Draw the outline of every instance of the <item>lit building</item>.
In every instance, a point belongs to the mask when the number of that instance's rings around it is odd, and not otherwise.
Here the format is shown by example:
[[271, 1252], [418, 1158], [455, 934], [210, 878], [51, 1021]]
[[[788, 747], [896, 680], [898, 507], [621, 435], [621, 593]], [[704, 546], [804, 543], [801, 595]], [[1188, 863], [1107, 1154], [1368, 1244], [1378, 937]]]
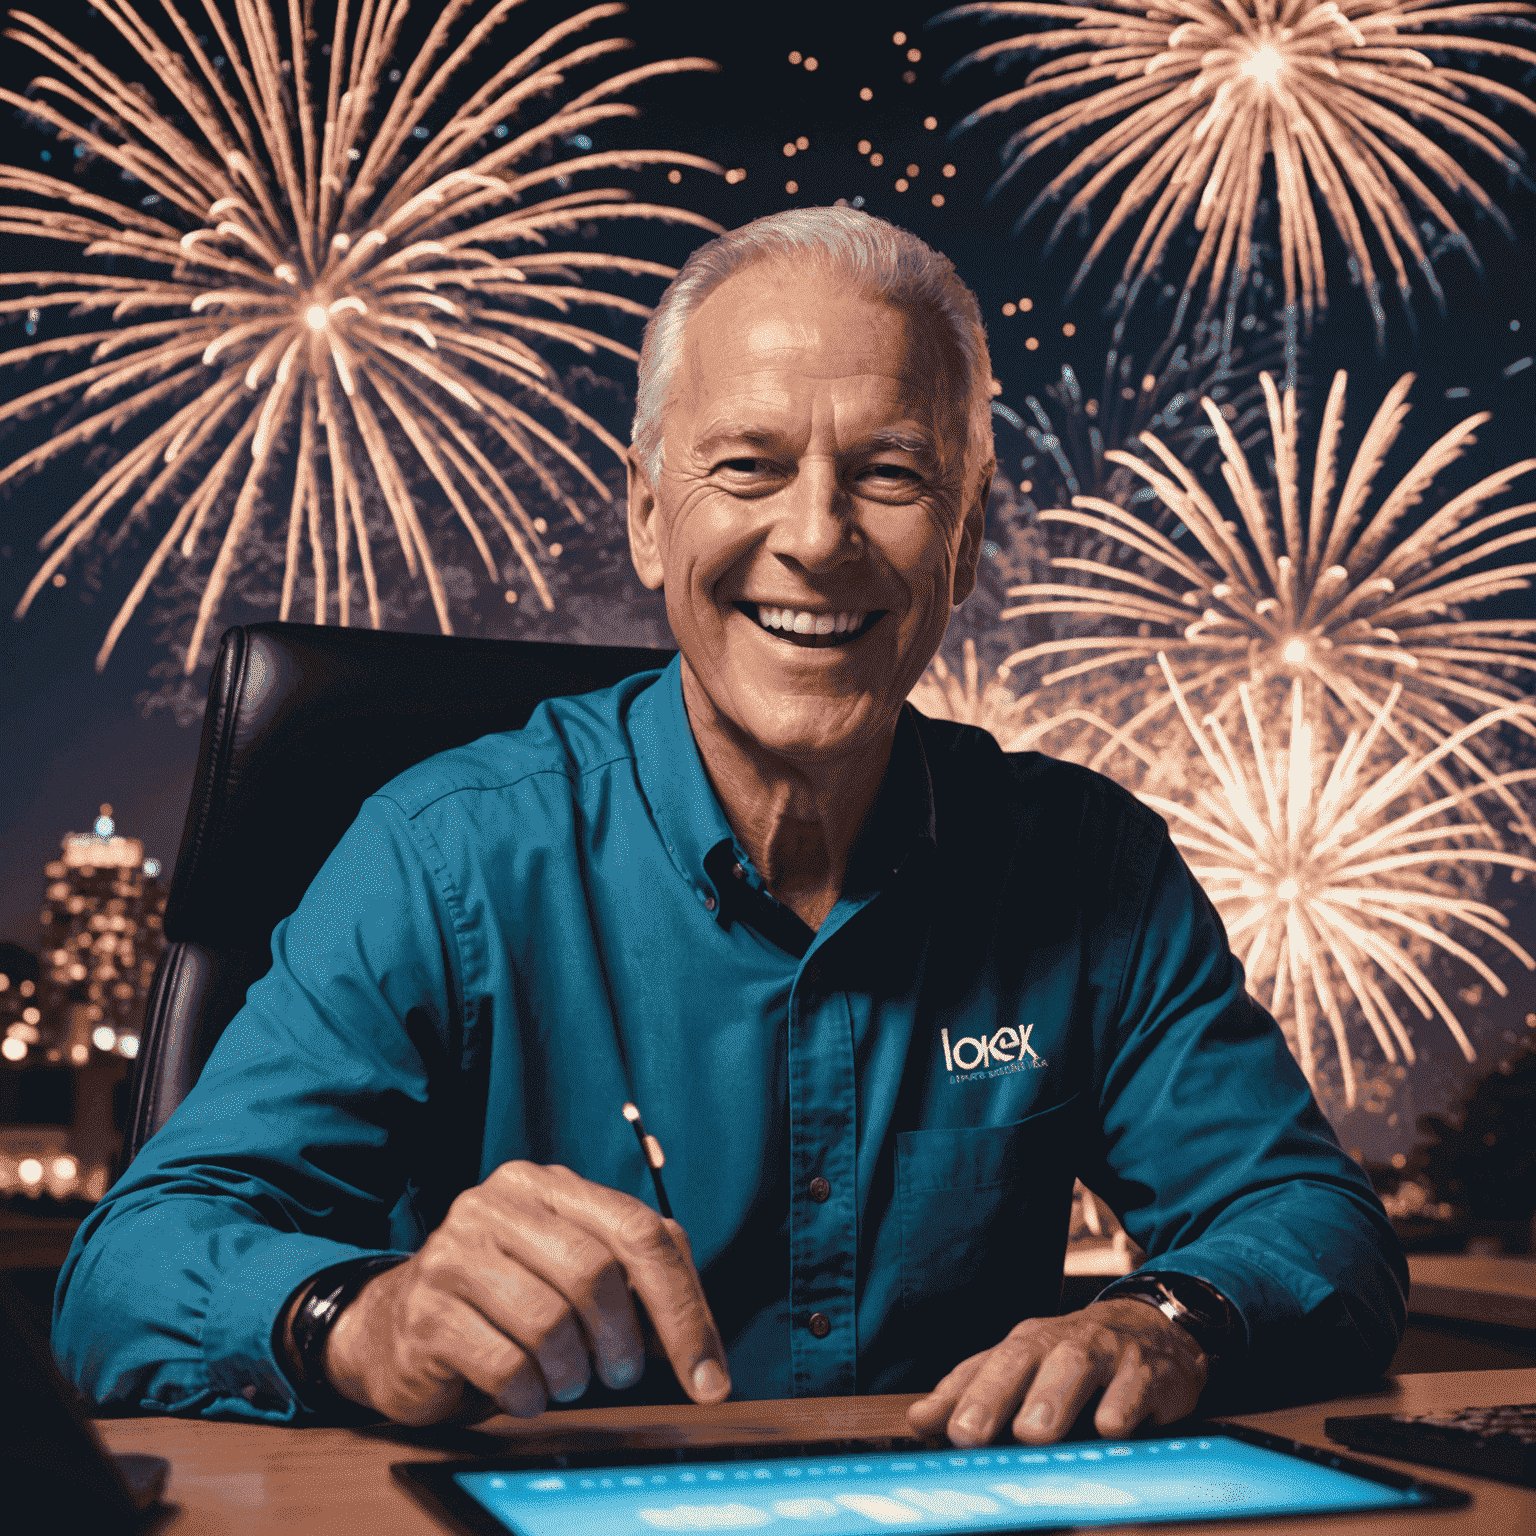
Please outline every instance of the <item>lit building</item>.
[[147, 995], [163, 945], [162, 918], [166, 897], [159, 860], [145, 857], [142, 841], [117, 834], [110, 805], [102, 805], [91, 832], [66, 834], [59, 858], [45, 865], [38, 982], [8, 978], [0, 993], [0, 1068], [11, 1080], [4, 1084], [5, 1126], [0, 1126], [0, 1194], [100, 1197], [117, 1148], [129, 1060], [137, 1054]]

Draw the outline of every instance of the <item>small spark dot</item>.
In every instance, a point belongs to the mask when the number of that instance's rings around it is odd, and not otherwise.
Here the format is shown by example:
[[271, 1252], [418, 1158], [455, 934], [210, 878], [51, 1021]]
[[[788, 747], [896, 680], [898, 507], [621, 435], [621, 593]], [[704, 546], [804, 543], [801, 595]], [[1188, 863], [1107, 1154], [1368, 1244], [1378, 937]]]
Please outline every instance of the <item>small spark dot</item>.
[[1025, 344], [1026, 350], [1033, 351], [1038, 349], [1039, 345], [1039, 339], [1033, 336], [1026, 338]]
[[872, 100], [873, 94], [872, 90], [868, 87], [862, 87], [859, 92], [859, 96], [862, 101], [868, 102]]
[[61, 572], [56, 572], [52, 578], [52, 584], [56, 587], [63, 587], [66, 583], [67, 577]]
[[1141, 388], [1143, 392], [1149, 393], [1155, 390], [1157, 383], [1156, 377], [1149, 373], [1143, 376], [1141, 383]]
[[947, 178], [952, 178], [957, 174], [955, 164], [947, 163], [942, 166], [942, 175]]
[[1134, 400], [1137, 392], [1129, 386], [1124, 386], [1121, 391], [1121, 396], [1123, 400], [1130, 401]]
[[909, 183], [905, 177], [896, 179], [894, 185], [897, 192], [905, 192], [909, 187]]
[[1299, 884], [1293, 877], [1287, 877], [1278, 884], [1275, 890], [1275, 895], [1278, 900], [1287, 902], [1294, 901], [1299, 894]]
[[1299, 638], [1293, 638], [1283, 647], [1282, 656], [1287, 665], [1298, 667], [1305, 665], [1307, 661], [1308, 649], [1305, 641]]
[[734, 168], [727, 171], [725, 178], [728, 184], [735, 184], [746, 179], [746, 172], [744, 168]]
[[681, 183], [682, 178], [680, 170], [674, 168], [668, 172], [668, 181], [674, 185]]
[[816, 57], [810, 56], [805, 59], [803, 67], [809, 72], [815, 72], [819, 66], [819, 62]]
[[557, 541], [548, 545], [548, 552], [551, 558], [559, 558], [563, 552], [563, 545]]
[[944, 194], [936, 193], [931, 196], [931, 204], [936, 208], [944, 206], [945, 201]]
[[910, 178], [916, 178], [920, 173], [920, 167], [914, 163], [910, 163], [906, 169], [906, 175]]
[[914, 47], [908, 49], [906, 55], [907, 60], [912, 63], [919, 62], [922, 56], [921, 52], [918, 48]]
[[883, 155], [877, 152], [870, 155], [870, 163], [874, 168], [883, 165]]
[[305, 318], [308, 325], [313, 329], [317, 331], [325, 328], [327, 323], [327, 314], [325, 308], [319, 304], [313, 304], [307, 309]]
[[537, 534], [542, 535], [547, 531], [547, 521], [542, 517], [538, 517], [533, 520], [532, 527]]
[[871, 151], [872, 146], [870, 141], [866, 139], [861, 139], [857, 145], [857, 150], [860, 155], [868, 155]]
[[785, 189], [787, 193], [793, 195], [798, 193], [799, 187], [797, 181], [791, 180], [786, 182]]
[[802, 135], [797, 137], [795, 141], [795, 145], [798, 150], [804, 151], [809, 149], [809, 142], [808, 138]]
[[1062, 327], [1062, 332], [1064, 336], [1071, 337], [1075, 335], [1076, 328], [1074, 322], [1065, 322]]
[[795, 143], [785, 143], [783, 147], [783, 154], [787, 157], [793, 157], [797, 151]]
[[1260, 85], [1273, 85], [1277, 77], [1285, 66], [1285, 59], [1273, 45], [1265, 44], [1256, 50], [1241, 67], [1240, 73], [1255, 80]]
[[1021, 481], [1019, 487], [1021, 494], [1029, 494], [1033, 488], [1032, 480], [1026, 479]]
[[1405, 1168], [1407, 1160], [1405, 1154], [1398, 1152], [1391, 1155], [1390, 1161], [1395, 1170]]
[[911, 84], [915, 83], [917, 77], [915, 71], [909, 69], [903, 72], [902, 77], [903, 82], [907, 84]]
[[923, 126], [926, 130], [932, 131], [937, 128], [937, 119], [933, 116], [924, 117]]
[[504, 600], [509, 604], [515, 604], [518, 600], [518, 595], [516, 591], [512, 589], [507, 589], [504, 593]]
[[788, 53], [788, 60], [791, 65], [797, 66], [801, 64], [804, 56], [797, 50]]
[[1004, 316], [1010, 317], [1017, 313], [1017, 306], [1011, 302], [1005, 302], [1002, 306], [1002, 312]]
[[907, 39], [907, 34], [903, 31], [898, 31], [893, 34], [892, 39], [893, 44], [897, 46], [903, 46]]
[[1509, 322], [1509, 329], [1513, 332], [1519, 332], [1521, 323], [1518, 319], [1514, 319]]
[[1029, 312], [1033, 307], [1033, 300], [1028, 297], [1023, 297], [1018, 302], [1018, 307], [1021, 312]]

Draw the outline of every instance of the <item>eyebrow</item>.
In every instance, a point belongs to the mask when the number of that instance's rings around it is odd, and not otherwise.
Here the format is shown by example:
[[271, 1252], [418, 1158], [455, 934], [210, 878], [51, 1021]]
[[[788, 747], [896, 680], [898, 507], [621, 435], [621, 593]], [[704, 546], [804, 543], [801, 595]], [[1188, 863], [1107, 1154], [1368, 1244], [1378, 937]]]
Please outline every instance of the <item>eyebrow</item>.
[[[860, 444], [861, 451], [877, 453], [892, 450], [904, 452], [928, 464], [937, 466], [942, 458], [932, 435], [922, 430], [888, 426], [873, 431]], [[743, 422], [726, 421], [712, 425], [706, 436], [696, 443], [694, 451], [706, 457], [726, 444], [739, 443], [770, 449], [779, 442], [778, 434], [770, 430]]]

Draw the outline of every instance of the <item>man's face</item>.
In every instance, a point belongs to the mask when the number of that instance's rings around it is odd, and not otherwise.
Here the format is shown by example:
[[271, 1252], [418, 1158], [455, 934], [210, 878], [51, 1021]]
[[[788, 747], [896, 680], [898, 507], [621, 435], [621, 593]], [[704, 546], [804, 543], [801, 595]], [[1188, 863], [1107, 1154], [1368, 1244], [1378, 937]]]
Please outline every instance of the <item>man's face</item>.
[[940, 643], [951, 607], [973, 588], [988, 487], [962, 483], [967, 420], [958, 367], [924, 319], [849, 294], [848, 284], [766, 263], [739, 272], [716, 289], [690, 318], [665, 422], [664, 464], [654, 488], [631, 461], [629, 505], [631, 548], [637, 572], [648, 588], [664, 587], [669, 619], [687, 665], [723, 722], [775, 755], [810, 764], [878, 744]]

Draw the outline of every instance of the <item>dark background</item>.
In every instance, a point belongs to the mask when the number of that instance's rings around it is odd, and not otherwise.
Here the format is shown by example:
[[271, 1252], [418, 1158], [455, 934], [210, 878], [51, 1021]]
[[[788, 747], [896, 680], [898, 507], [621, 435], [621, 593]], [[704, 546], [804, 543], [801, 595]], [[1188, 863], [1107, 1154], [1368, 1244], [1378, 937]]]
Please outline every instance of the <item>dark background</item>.
[[[645, 110], [632, 141], [699, 152], [748, 174], [734, 186], [692, 171], [673, 189], [658, 171], [628, 179], [640, 195], [683, 203], [730, 226], [779, 208], [863, 197], [869, 210], [906, 225], [949, 254], [982, 301], [1004, 403], [1020, 410], [1069, 364], [1096, 391], [1111, 330], [1102, 310], [1126, 246], [1113, 247], [1069, 306], [1059, 299], [1085, 247], [1071, 235], [1050, 259], [1040, 255], [1044, 218], [1016, 236], [1010, 226], [1062, 157], [1047, 161], [990, 204], [985, 196], [999, 169], [998, 148], [1021, 119], [1010, 116], [949, 141], [948, 130], [979, 102], [1021, 83], [1023, 70], [970, 69], [946, 83], [943, 72], [966, 51], [1004, 33], [966, 21], [924, 29], [936, 7], [872, 4], [683, 5], [641, 0], [612, 29], [637, 39], [636, 60], [700, 53], [720, 62], [721, 73], [653, 82], [633, 95]], [[0, 938], [35, 948], [42, 867], [66, 831], [86, 831], [103, 800], [113, 805], [119, 829], [169, 866], [176, 852], [197, 746], [197, 728], [135, 701], [158, 684], [149, 671], [165, 654], [143, 609], [100, 675], [91, 660], [137, 566], [131, 558], [105, 571], [101, 591], [46, 588], [21, 624], [8, 618], [37, 563], [36, 539], [87, 482], [81, 457], [0, 491], [0, 741]], [[1454, 251], [1435, 263], [1448, 300], [1444, 317], [1421, 286], [1412, 326], [1389, 297], [1385, 348], [1377, 351], [1365, 298], [1350, 285], [1336, 241], [1330, 249], [1330, 309], [1302, 353], [1303, 402], [1319, 409], [1334, 369], [1350, 370], [1349, 449], [1385, 391], [1404, 370], [1417, 373], [1410, 426], [1377, 486], [1389, 484], [1440, 434], [1476, 409], [1495, 413], [1473, 452], [1436, 484], [1454, 490], [1536, 448], [1536, 368], [1512, 369], [1536, 347], [1536, 196], [1485, 162], [1467, 161], [1519, 232], [1512, 243], [1463, 203], [1453, 207], [1485, 264], [1481, 277]], [[1379, 1161], [1411, 1144], [1417, 1114], [1450, 1105], [1468, 1073], [1486, 1072], [1536, 1034], [1536, 986], [1512, 959], [1498, 961], [1512, 996], [1461, 1009], [1481, 1054], [1469, 1070], [1437, 1021], [1416, 1031], [1422, 1059], [1398, 1088], [1389, 1113], [1349, 1115], [1343, 1138]], [[548, 616], [504, 607], [494, 590], [471, 599], [460, 628], [590, 641], [656, 637], [657, 609], [636, 593], [596, 591]], [[151, 84], [147, 69], [123, 55], [106, 23], [79, 0], [58, 0], [46, 10], [48, 22], [125, 73]], [[698, 236], [633, 224], [606, 237], [610, 247], [677, 263]], [[51, 140], [0, 108], [0, 153], [13, 164], [34, 164]], [[68, 266], [69, 248], [32, 249], [0, 235], [0, 263], [12, 270]], [[575, 9], [532, 1], [502, 31], [514, 40]], [[1167, 329], [1168, 308], [1151, 305], [1131, 325], [1130, 340], [1148, 353]], [[18, 91], [36, 71], [29, 53], [0, 43], [0, 81]], [[1536, 949], [1536, 906], [1504, 883], [1516, 934]], [[1536, 147], [1530, 116], [1478, 102], [1529, 147]], [[1016, 477], [1024, 440], [999, 421], [998, 462]], [[876, 172], [854, 148], [860, 137], [872, 140], [886, 160]], [[277, 615], [228, 605], [219, 624]], [[1000, 307], [1027, 294], [1033, 311], [1005, 319]], [[406, 628], [436, 629], [429, 606], [408, 617]], [[6, 393], [36, 384], [31, 372], [0, 379]], [[893, 187], [909, 162], [921, 166], [907, 193]], [[20, 325], [0, 325], [0, 344], [21, 345]], [[787, 62], [792, 49], [817, 60], [815, 72]], [[803, 134], [811, 147], [787, 159], [782, 147]], [[1500, 78], [1531, 91], [1522, 71], [1505, 69]], [[1526, 592], [1507, 611], [1536, 612]], [[0, 454], [9, 459], [19, 440], [0, 436]], [[422, 30], [434, 12], [424, 6], [411, 24]]]

